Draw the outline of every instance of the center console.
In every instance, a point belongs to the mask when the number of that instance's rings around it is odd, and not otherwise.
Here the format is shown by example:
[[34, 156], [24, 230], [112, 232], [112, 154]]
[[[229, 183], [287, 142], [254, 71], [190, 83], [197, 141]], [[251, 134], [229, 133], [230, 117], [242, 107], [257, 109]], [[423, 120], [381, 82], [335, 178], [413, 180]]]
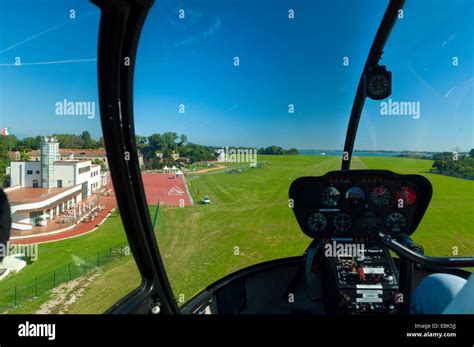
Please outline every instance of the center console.
[[367, 239], [361, 240], [342, 240], [332, 239], [325, 242], [323, 262], [325, 309], [327, 313], [348, 314], [374, 313], [379, 314], [394, 314], [398, 312], [398, 305], [402, 298], [399, 293], [398, 272], [388, 250], [383, 246]]

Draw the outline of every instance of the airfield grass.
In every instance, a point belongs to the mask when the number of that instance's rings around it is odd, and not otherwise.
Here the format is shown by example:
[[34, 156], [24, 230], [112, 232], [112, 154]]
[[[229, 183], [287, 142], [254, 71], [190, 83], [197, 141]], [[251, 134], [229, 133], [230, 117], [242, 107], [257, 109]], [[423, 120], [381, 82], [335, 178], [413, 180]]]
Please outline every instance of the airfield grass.
[[[216, 171], [190, 177], [188, 181], [191, 193], [196, 201], [204, 195], [209, 195], [212, 204], [181, 208], [166, 208], [161, 211], [158, 221], [158, 240], [170, 281], [176, 295], [183, 294], [186, 300], [211, 283], [234, 271], [263, 261], [302, 254], [311, 240], [301, 232], [288, 203], [288, 189], [291, 182], [298, 177], [308, 175], [321, 175], [331, 170], [339, 170], [340, 158], [317, 156], [262, 156], [258, 160], [271, 162], [261, 168], [250, 169], [243, 173], [229, 174], [222, 171]], [[428, 173], [433, 161], [396, 157], [354, 157], [352, 169], [387, 169], [399, 173], [419, 173], [426, 176], [433, 184], [434, 190], [432, 202], [413, 239], [425, 246], [426, 254], [438, 256], [453, 256], [453, 247], [457, 247], [459, 255], [471, 255], [474, 248], [474, 210], [474, 185], [472, 181]]]
[[[115, 212], [100, 226], [98, 230], [82, 236], [55, 242], [38, 244], [38, 259], [18, 273], [10, 276], [0, 282], [0, 312], [20, 313], [33, 312], [50, 297], [40, 292], [37, 298], [33, 300], [31, 298], [34, 293], [34, 287], [36, 279], [40, 285], [46, 283], [49, 287], [53, 282], [54, 271], [60, 269], [65, 270], [70, 262], [73, 274], [79, 274], [83, 263], [85, 259], [97, 259], [97, 253], [107, 254], [109, 248], [116, 248], [127, 244], [126, 237], [119, 214]], [[11, 309], [15, 287], [17, 285], [17, 308]], [[138, 274], [138, 269], [132, 261], [128, 267], [130, 273]], [[112, 290], [110, 296], [110, 300], [119, 300], [123, 295], [114, 295]], [[138, 279], [132, 286], [138, 287], [140, 282]], [[130, 255], [122, 258], [132, 258]], [[59, 279], [59, 271], [56, 278]]]
[[[264, 167], [249, 169], [244, 172], [230, 174], [223, 170], [212, 171], [202, 174], [190, 174], [187, 179], [190, 192], [196, 202], [206, 195], [212, 200], [210, 205], [198, 204], [185, 208], [161, 207], [156, 230], [160, 249], [175, 296], [188, 300], [201, 289], [228, 274], [256, 263], [284, 257], [301, 255], [311, 241], [301, 232], [288, 203], [288, 188], [293, 180], [301, 176], [320, 175], [340, 168], [340, 159], [335, 157], [313, 156], [261, 156], [258, 160], [265, 163]], [[432, 161], [406, 158], [386, 157], [354, 157], [352, 169], [387, 169], [399, 173], [419, 173], [426, 176], [432, 183], [434, 192], [432, 201], [422, 222], [414, 235], [414, 239], [424, 245], [427, 255], [442, 256], [453, 255], [453, 247], [457, 247], [460, 255], [471, 255], [474, 248], [474, 185], [472, 181], [429, 173]], [[40, 245], [40, 259], [17, 274], [0, 283], [0, 293], [6, 282], [10, 287], [16, 281], [30, 279], [52, 270], [60, 264], [70, 262], [75, 254], [84, 254], [84, 249], [89, 249], [92, 254], [98, 250], [125, 241], [125, 235], [119, 217], [116, 215], [105, 223], [97, 232], [77, 238], [44, 245]], [[139, 275], [131, 256], [105, 265], [101, 270], [103, 274], [96, 278], [70, 308], [69, 313], [99, 313], [104, 311], [122, 296], [139, 285]], [[33, 310], [34, 304], [26, 308]]]
[[138, 287], [141, 281], [140, 275], [132, 256], [128, 256], [105, 265], [100, 271], [99, 276], [86, 287], [81, 297], [71, 304], [67, 311], [68, 314], [89, 314], [102, 313], [116, 303], [120, 299]]

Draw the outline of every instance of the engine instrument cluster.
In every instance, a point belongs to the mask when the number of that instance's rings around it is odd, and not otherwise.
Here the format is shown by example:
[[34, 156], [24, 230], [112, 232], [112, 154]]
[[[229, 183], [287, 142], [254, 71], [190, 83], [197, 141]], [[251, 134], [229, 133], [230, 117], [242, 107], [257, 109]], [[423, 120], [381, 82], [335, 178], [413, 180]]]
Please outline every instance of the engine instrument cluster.
[[301, 228], [308, 235], [315, 238], [369, 235], [382, 232], [395, 236], [402, 234], [409, 235], [415, 231], [431, 199], [432, 189], [430, 182], [424, 177], [420, 175], [402, 175], [384, 170], [348, 170], [346, 171], [333, 171], [319, 177], [302, 177], [295, 180], [290, 187], [290, 197], [293, 203], [293, 210]]

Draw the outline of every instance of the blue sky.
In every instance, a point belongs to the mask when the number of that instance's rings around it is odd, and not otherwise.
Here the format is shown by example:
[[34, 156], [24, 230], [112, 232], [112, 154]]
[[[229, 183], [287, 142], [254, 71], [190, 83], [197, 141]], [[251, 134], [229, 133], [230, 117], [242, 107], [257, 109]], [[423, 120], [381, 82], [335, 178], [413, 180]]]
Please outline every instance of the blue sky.
[[[147, 135], [156, 132], [174, 131], [187, 134], [190, 141], [210, 145], [268, 146], [273, 144], [304, 149], [341, 149], [359, 76], [387, 2], [374, 0], [294, 1], [209, 0], [156, 1], [145, 24], [138, 52], [135, 81], [135, 112], [137, 133]], [[403, 19], [399, 20], [387, 45], [382, 62], [393, 72], [393, 101], [420, 102], [421, 116], [416, 120], [408, 116], [381, 116], [379, 102], [368, 100], [364, 110], [355, 147], [361, 149], [452, 150], [457, 147], [466, 150], [474, 147], [473, 110], [474, 89], [473, 34], [472, 22], [474, 7], [471, 1], [407, 0]], [[88, 129], [96, 138], [101, 135], [99, 119], [90, 120], [83, 116], [55, 116], [55, 102], [63, 100], [98, 102], [95, 59], [97, 54], [97, 34], [100, 13], [93, 4], [83, 1], [0, 0], [0, 127], [11, 126], [13, 133], [21, 137], [56, 132], [81, 132]], [[288, 20], [289, 8], [295, 9], [295, 19]], [[22, 67], [12, 66], [17, 56], [21, 58]], [[68, 19], [70, 9], [76, 10], [76, 19]], [[343, 56], [349, 57], [350, 66], [342, 66]], [[452, 66], [452, 56], [459, 57], [459, 66]], [[178, 19], [179, 9], [185, 9], [185, 19]], [[288, 114], [288, 104], [294, 104], [295, 114]], [[181, 103], [186, 107], [184, 115], [177, 112]], [[240, 67], [233, 66], [235, 56], [240, 57]]]

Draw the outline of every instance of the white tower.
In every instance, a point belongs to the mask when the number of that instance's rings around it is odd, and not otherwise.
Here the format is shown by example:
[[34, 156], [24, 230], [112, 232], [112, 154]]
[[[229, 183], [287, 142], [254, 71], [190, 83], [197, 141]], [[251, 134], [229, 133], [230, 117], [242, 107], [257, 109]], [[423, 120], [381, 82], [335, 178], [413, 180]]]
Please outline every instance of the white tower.
[[49, 138], [44, 136], [41, 146], [41, 164], [42, 186], [44, 188], [51, 188], [56, 187], [56, 182], [54, 178], [54, 162], [60, 160], [59, 144], [56, 138], [53, 137]]

